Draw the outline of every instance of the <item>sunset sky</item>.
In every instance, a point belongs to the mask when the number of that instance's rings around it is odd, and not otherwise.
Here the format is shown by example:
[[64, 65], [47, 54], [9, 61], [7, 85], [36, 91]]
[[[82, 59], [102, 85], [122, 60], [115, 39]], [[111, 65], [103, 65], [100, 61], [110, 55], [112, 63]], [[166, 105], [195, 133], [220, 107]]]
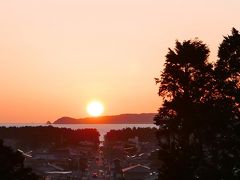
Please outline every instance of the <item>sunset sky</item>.
[[78, 118], [88, 116], [86, 109], [87, 104], [93, 100], [100, 100], [105, 106], [104, 115], [110, 115], [124, 113], [156, 112], [161, 103], [161, 99], [157, 95], [158, 90], [153, 77], [157, 77], [162, 69], [168, 47], [174, 47], [175, 40], [191, 39], [198, 37], [210, 46], [211, 53], [210, 60], [216, 59], [217, 48], [224, 35], [230, 34], [232, 26], [240, 30], [240, 0], [234, 0], [140, 0], [26, 0], [0, 0], [0, 81], [1, 85], [0, 98], [0, 123], [39, 122], [53, 121], [62, 116], [69, 116]]

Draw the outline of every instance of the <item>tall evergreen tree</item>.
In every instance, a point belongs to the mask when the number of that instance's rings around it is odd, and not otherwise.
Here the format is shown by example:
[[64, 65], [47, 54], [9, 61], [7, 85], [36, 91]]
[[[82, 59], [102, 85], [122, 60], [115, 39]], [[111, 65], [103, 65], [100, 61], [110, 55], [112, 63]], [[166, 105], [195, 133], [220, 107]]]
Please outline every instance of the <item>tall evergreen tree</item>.
[[194, 146], [190, 146], [192, 142], [197, 146], [196, 136], [197, 136], [199, 127], [203, 125], [199, 116], [199, 109], [203, 103], [208, 99], [208, 95], [211, 84], [212, 74], [212, 65], [206, 61], [209, 55], [209, 50], [207, 46], [197, 39], [193, 41], [184, 41], [183, 43], [177, 42], [174, 50], [170, 49], [166, 57], [165, 67], [159, 79], [157, 77], [156, 82], [160, 84], [159, 91], [159, 95], [163, 98], [164, 102], [162, 106], [159, 110], [159, 114], [155, 118], [156, 124], [160, 126], [159, 136], [161, 149], [160, 158], [164, 158], [164, 164], [160, 172], [161, 179], [177, 179], [181, 177], [185, 179], [193, 179], [196, 161], [194, 158], [198, 152], [194, 150]]
[[215, 95], [217, 98], [218, 102], [216, 105], [220, 110], [218, 121], [225, 122], [225, 126], [219, 134], [220, 140], [216, 141], [219, 144], [216, 147], [218, 153], [218, 157], [217, 161], [220, 173], [222, 175], [222, 179], [240, 179], [240, 34], [234, 27], [232, 30], [232, 34], [225, 37], [223, 41], [219, 46], [218, 57], [215, 68], [215, 92], [219, 92]]
[[233, 99], [236, 103], [234, 104], [238, 106], [239, 109], [240, 97], [240, 35], [238, 31], [234, 28], [232, 30], [232, 34], [225, 37], [223, 41], [220, 45], [218, 53], [218, 62], [217, 60], [215, 71], [218, 88], [223, 96], [227, 96], [229, 98]]

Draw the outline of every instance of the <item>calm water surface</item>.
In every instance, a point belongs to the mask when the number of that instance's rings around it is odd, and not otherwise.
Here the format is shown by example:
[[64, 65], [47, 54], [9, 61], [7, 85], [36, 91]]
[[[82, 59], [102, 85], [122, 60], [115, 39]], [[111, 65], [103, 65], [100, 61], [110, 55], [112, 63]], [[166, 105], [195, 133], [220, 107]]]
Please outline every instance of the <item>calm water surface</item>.
[[[65, 128], [78, 129], [91, 128], [95, 128], [99, 131], [100, 135], [100, 140], [102, 141], [104, 137], [105, 134], [112, 129], [118, 130], [121, 129], [125, 128], [142, 127], [157, 127], [153, 124], [52, 124], [53, 127]], [[0, 126], [12, 127], [14, 126], [18, 127], [29, 126], [47, 126], [46, 124], [34, 123], [9, 123], [7, 124], [3, 123], [5, 124], [0, 124]]]

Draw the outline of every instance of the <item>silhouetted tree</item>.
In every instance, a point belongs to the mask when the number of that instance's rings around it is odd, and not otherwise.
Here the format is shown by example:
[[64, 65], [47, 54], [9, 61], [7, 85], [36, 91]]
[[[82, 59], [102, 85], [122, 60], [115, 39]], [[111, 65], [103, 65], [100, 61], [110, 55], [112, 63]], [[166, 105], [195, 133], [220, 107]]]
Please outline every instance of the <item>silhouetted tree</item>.
[[226, 36], [221, 44], [219, 48], [218, 55], [218, 62], [217, 60], [215, 71], [217, 84], [222, 96], [226, 96], [231, 98], [232, 99], [237, 103], [234, 104], [239, 106], [238, 107], [239, 109], [240, 97], [240, 35], [238, 31], [234, 28], [232, 30], [232, 35]]
[[[164, 162], [160, 168], [159, 179], [167, 180], [180, 179], [235, 179], [239, 178], [239, 146], [240, 148], [239, 139], [239, 102], [236, 101], [240, 87], [236, 83], [240, 70], [236, 67], [240, 61], [239, 57], [233, 54], [239, 54], [239, 45], [236, 45], [239, 40], [239, 36], [237, 31], [233, 29], [233, 35], [226, 38], [219, 48], [219, 59], [215, 67], [207, 61], [209, 50], [207, 46], [197, 39], [193, 41], [176, 42], [176, 46], [174, 50], [170, 49], [166, 57], [165, 67], [160, 78], [156, 78], [156, 82], [160, 84], [159, 90], [159, 94], [163, 99], [163, 104], [155, 118], [155, 122], [159, 127], [158, 135], [160, 147], [160, 159]], [[234, 69], [227, 65], [230, 60], [235, 63]], [[230, 57], [226, 57], [224, 50], [228, 52]], [[224, 54], [224, 58], [220, 56], [220, 54]], [[230, 45], [230, 41], [235, 43]], [[220, 74], [226, 74], [224, 77]]]
[[240, 34], [234, 27], [232, 30], [232, 34], [225, 37], [223, 41], [220, 45], [218, 53], [218, 58], [215, 69], [215, 91], [214, 96], [216, 100], [215, 106], [218, 110], [218, 121], [223, 123], [222, 129], [218, 129], [218, 138], [215, 138], [214, 148], [212, 148], [213, 152], [218, 156], [214, 159], [218, 167], [218, 172], [221, 176], [222, 179], [240, 179]]
[[212, 70], [212, 65], [207, 62], [207, 59], [209, 55], [209, 50], [207, 46], [197, 39], [193, 41], [176, 42], [176, 46], [174, 50], [170, 49], [166, 57], [166, 61], [164, 70], [160, 78], [155, 81], [160, 84], [159, 95], [163, 97], [164, 102], [162, 106], [159, 110], [159, 114], [155, 118], [155, 123], [160, 126], [159, 136], [162, 149], [160, 156], [164, 159], [164, 165], [160, 172], [160, 177], [163, 179], [177, 179], [181, 177], [184, 179], [193, 179], [194, 175], [193, 171], [196, 163], [193, 157], [200, 152], [194, 151], [193, 146], [190, 146], [190, 141], [195, 142], [193, 138], [198, 134], [198, 130], [201, 125], [201, 118], [199, 115], [199, 109], [209, 96], [207, 91], [211, 88]]
[[24, 159], [23, 155], [19, 152], [15, 152], [10, 148], [3, 145], [3, 141], [1, 139], [0, 142], [0, 179], [5, 180], [36, 180], [40, 178], [32, 172], [31, 168], [28, 168], [24, 167]]

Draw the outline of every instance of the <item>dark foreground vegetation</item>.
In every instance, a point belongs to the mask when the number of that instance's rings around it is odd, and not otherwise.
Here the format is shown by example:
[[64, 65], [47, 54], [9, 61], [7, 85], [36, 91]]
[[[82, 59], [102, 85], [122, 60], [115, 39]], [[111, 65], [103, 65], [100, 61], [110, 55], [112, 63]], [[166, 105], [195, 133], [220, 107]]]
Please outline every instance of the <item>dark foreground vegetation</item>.
[[163, 104], [155, 118], [155, 123], [159, 126], [158, 135], [160, 148], [159, 157], [163, 164], [159, 170], [159, 179], [164, 180], [176, 180], [180, 179], [187, 180], [204, 180], [208, 179], [215, 180], [240, 180], [240, 34], [236, 29], [232, 29], [232, 34], [225, 37], [219, 47], [217, 60], [214, 62], [208, 60], [209, 52], [208, 46], [198, 39], [180, 42], [177, 41], [174, 49], [169, 49], [166, 58], [164, 69], [161, 76], [155, 80], [159, 85], [159, 94], [163, 100]]
[[24, 157], [20, 152], [16, 151], [14, 151], [9, 147], [3, 145], [3, 141], [1, 139], [0, 142], [0, 165], [1, 163], [0, 170], [0, 179], [5, 180], [36, 180], [40, 178], [35, 174], [33, 173], [31, 168], [28, 168], [24, 166]]
[[75, 130], [67, 128], [58, 128], [50, 126], [40, 126], [36, 127], [0, 127], [0, 138], [5, 140], [5, 142], [9, 142], [14, 145], [14, 144], [18, 147], [26, 149], [30, 148], [31, 149], [41, 148], [48, 147], [46, 148], [53, 147], [66, 147], [72, 145], [76, 145], [80, 142], [83, 141], [88, 141], [94, 143], [97, 147], [99, 144], [99, 132], [95, 129], [79, 129]]

